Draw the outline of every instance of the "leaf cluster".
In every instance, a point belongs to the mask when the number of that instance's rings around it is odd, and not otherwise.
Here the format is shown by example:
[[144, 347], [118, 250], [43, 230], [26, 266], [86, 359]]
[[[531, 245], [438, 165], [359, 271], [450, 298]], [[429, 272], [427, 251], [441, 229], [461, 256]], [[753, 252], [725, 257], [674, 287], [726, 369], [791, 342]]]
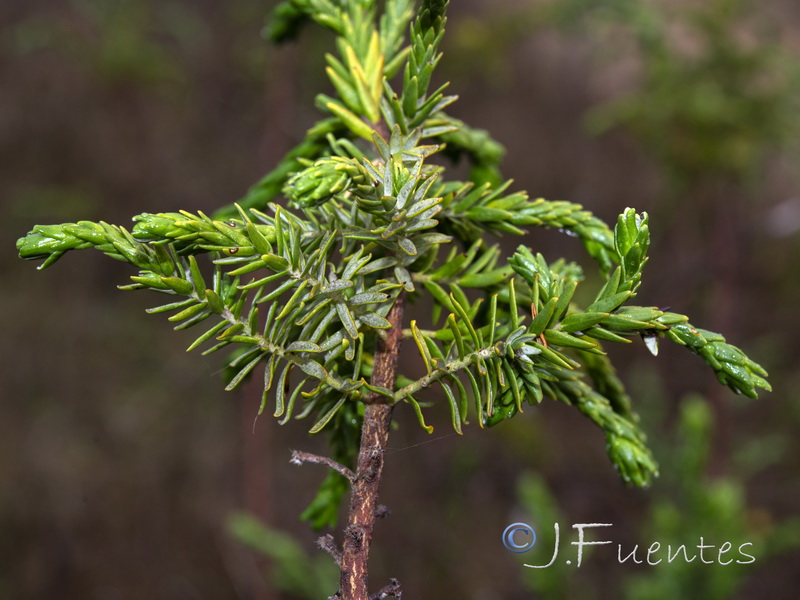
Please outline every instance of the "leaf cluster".
[[[755, 397], [757, 388], [769, 389], [764, 370], [717, 334], [694, 328], [683, 315], [630, 304], [641, 284], [649, 243], [648, 216], [626, 208], [613, 229], [575, 203], [530, 198], [522, 191], [509, 191], [513, 182], [445, 181], [444, 168], [431, 160], [445, 148], [477, 159], [475, 165], [496, 168], [501, 152], [493, 141], [480, 153], [482, 135], [444, 112], [456, 96], [444, 96], [444, 86], [430, 92], [431, 74], [439, 60], [446, 2], [423, 1], [415, 19], [407, 0], [388, 0], [380, 19], [371, 1], [295, 0], [279, 5], [276, 37], [287, 36], [307, 17], [337, 33], [337, 56], [327, 55], [327, 71], [335, 96], [320, 95], [316, 101], [324, 116], [303, 141], [239, 203], [212, 216], [186, 211], [137, 215], [132, 231], [103, 223], [80, 222], [36, 227], [16, 244], [21, 257], [51, 265], [69, 250], [94, 248], [139, 269], [123, 289], [149, 289], [169, 298], [148, 312], [167, 314], [177, 330], [203, 326], [189, 350], [204, 346], [204, 354], [236, 348], [228, 360], [230, 390], [259, 368], [263, 371], [262, 412], [268, 405], [282, 424], [293, 418], [312, 418], [311, 433], [328, 432], [335, 460], [350, 465], [357, 448], [359, 423], [365, 403], [409, 404], [426, 430], [425, 408], [440, 399], [447, 407], [456, 433], [473, 417], [482, 428], [495, 425], [548, 397], [575, 406], [604, 432], [609, 456], [625, 480], [642, 486], [657, 470], [624, 389], [601, 345], [644, 337], [653, 352], [658, 339], [668, 339], [697, 353], [733, 391]], [[525, 244], [507, 258], [486, 237], [524, 234], [536, 227], [556, 228], [578, 237], [606, 281], [588, 306], [581, 309], [573, 299], [584, 273], [578, 265], [560, 260], [549, 263]], [[392, 388], [371, 383], [376, 349], [391, 324], [386, 316], [401, 296], [431, 302], [431, 319], [410, 322], [402, 333], [416, 349], [423, 375], [398, 372]], [[319, 527], [333, 521], [347, 482], [332, 472], [305, 516]], [[403, 47], [402, 31], [409, 27], [410, 42]]]

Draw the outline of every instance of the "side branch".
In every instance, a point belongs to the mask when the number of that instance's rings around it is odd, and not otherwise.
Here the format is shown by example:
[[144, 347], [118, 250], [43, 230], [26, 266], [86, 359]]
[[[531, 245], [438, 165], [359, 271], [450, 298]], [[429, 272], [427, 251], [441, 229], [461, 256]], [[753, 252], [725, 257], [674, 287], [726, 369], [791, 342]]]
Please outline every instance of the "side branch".
[[392, 597], [399, 600], [402, 596], [402, 589], [398, 580], [393, 578], [392, 578], [389, 585], [386, 586], [374, 594], [370, 596], [369, 600], [384, 600], [389, 597]]
[[395, 403], [399, 403], [408, 396], [412, 395], [429, 386], [443, 377], [462, 370], [470, 366], [476, 358], [483, 359], [488, 359], [495, 355], [497, 351], [493, 345], [489, 347], [479, 349], [468, 354], [463, 358], [454, 360], [445, 364], [441, 367], [436, 366], [432, 372], [396, 391], [393, 398]]
[[337, 546], [333, 537], [330, 533], [325, 535], [317, 539], [317, 546], [321, 549], [330, 554], [339, 568], [342, 566], [341, 557], [341, 553]]
[[355, 474], [347, 467], [328, 457], [321, 456], [305, 452], [293, 450], [290, 462], [298, 466], [304, 463], [323, 464], [338, 472], [346, 478], [352, 483], [355, 478]]

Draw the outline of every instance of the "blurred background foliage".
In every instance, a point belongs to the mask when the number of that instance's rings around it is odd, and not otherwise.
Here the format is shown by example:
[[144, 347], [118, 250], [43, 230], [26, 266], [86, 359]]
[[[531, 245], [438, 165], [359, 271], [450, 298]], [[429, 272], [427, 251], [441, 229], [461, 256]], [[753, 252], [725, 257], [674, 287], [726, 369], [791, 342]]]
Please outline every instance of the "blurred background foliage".
[[[627, 600], [657, 600], [668, 598], [691, 600], [725, 600], [736, 597], [746, 597], [742, 592], [751, 566], [735, 562], [751, 560], [739, 553], [741, 544], [750, 543], [745, 552], [758, 548], [759, 559], [768, 559], [798, 548], [800, 544], [800, 517], [794, 516], [777, 523], [765, 523], [762, 512], [747, 507], [746, 486], [749, 476], [767, 466], [776, 457], [769, 447], [750, 438], [735, 454], [731, 473], [710, 479], [708, 472], [713, 426], [712, 414], [705, 399], [697, 395], [684, 398], [680, 403], [674, 432], [666, 432], [662, 427], [666, 405], [662, 397], [648, 404], [642, 417], [652, 432], [651, 443], [660, 456], [672, 455], [670, 461], [664, 461], [660, 479], [654, 485], [640, 522], [642, 527], [631, 543], [610, 549], [632, 566], [635, 561], [646, 564], [651, 560], [661, 565], [633, 570], [622, 582], [617, 597]], [[527, 472], [520, 477], [518, 487], [519, 508], [543, 529], [543, 556], [551, 555], [554, 541], [549, 523], [568, 523], [545, 480], [537, 473]], [[586, 599], [602, 597], [595, 586], [574, 572], [573, 568], [558, 561], [552, 568], [526, 572], [526, 583], [539, 597], [547, 599], [567, 598]], [[699, 543], [712, 544], [701, 558], [697, 547]], [[733, 552], [717, 554], [726, 541]], [[647, 551], [657, 542], [652, 558]], [[686, 546], [686, 555], [677, 550], [682, 545]], [[607, 533], [601, 539], [614, 538]], [[669, 560], [670, 555], [677, 557], [674, 562]], [[547, 563], [538, 559], [534, 564]]]
[[[650, 211], [653, 236], [651, 275], [640, 299], [661, 298], [744, 348], [769, 369], [775, 392], [754, 403], [733, 397], [679, 351], [614, 350], [615, 357], [652, 435], [664, 477], [650, 491], [624, 489], [602, 454], [602, 437], [573, 412], [551, 403], [489, 432], [449, 435], [443, 422], [429, 438], [400, 410], [381, 499], [393, 512], [377, 529], [372, 574], [376, 582], [399, 575], [409, 596], [516, 600], [526, 598], [794, 598], [798, 584], [796, 537], [800, 477], [798, 338], [800, 195], [798, 188], [800, 9], [793, 0], [651, 0], [530, 0], [526, 2], [461, 0], [452, 4], [439, 77], [461, 96], [453, 114], [490, 131], [507, 149], [502, 171], [534, 195], [579, 202], [609, 221], [628, 205]], [[289, 448], [323, 451], [302, 425], [256, 420], [258, 385], [226, 396], [213, 363], [184, 355], [189, 339], [142, 312], [155, 300], [115, 292], [127, 276], [103, 256], [79, 255], [43, 276], [15, 257], [12, 243], [35, 223], [90, 219], [124, 223], [139, 211], [211, 210], [242, 196], [313, 124], [313, 95], [325, 86], [322, 54], [330, 40], [316, 31], [305, 31], [297, 45], [270, 48], [261, 36], [270, 0], [7, 0], [0, 7], [0, 234], [6, 245], [0, 261], [5, 277], [0, 311], [5, 317], [0, 438], [0, 599], [285, 599], [307, 597], [326, 576], [312, 534], [296, 518], [325, 472], [288, 465]], [[691, 543], [700, 535], [753, 541], [757, 562], [739, 571], [632, 569], [595, 553], [577, 572], [563, 564], [529, 582], [530, 573], [499, 542], [506, 524], [535, 518], [548, 522], [610, 522], [626, 547], [654, 539]], [[529, 243], [547, 256], [581, 257], [579, 244], [548, 231]], [[700, 580], [710, 587], [678, 592], [672, 585]], [[237, 508], [258, 517], [225, 523]], [[676, 401], [694, 388], [708, 399]], [[307, 555], [309, 577], [296, 570]]]

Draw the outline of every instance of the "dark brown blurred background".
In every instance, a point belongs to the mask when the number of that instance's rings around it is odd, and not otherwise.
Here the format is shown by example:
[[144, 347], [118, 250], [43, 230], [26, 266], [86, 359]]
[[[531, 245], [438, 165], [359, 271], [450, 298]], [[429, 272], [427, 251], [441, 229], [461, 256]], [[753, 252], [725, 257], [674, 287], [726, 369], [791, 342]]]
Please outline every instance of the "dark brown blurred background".
[[[288, 465], [290, 448], [324, 451], [302, 422], [280, 427], [266, 416], [254, 422], [260, 396], [257, 384], [225, 394], [215, 359], [185, 354], [192, 332], [172, 332], [165, 319], [143, 314], [159, 299], [115, 290], [129, 275], [125, 267], [94, 253], [74, 253], [43, 274], [16, 258], [13, 243], [34, 224], [90, 219], [125, 224], [139, 211], [211, 210], [240, 197], [314, 123], [313, 95], [329, 88], [322, 71], [330, 37], [311, 27], [295, 45], [273, 48], [259, 35], [272, 2], [253, 0], [4, 0], [0, 5], [0, 259], [4, 275], [0, 306], [5, 336], [0, 407], [0, 599], [277, 599], [294, 597], [276, 590], [266, 564], [230, 536], [224, 523], [233, 510], [245, 508], [292, 535], [313, 555], [314, 534], [297, 520], [324, 472]], [[490, 131], [508, 150], [502, 171], [532, 195], [578, 202], [610, 222], [628, 205], [650, 211], [653, 245], [639, 303], [669, 306], [720, 332], [768, 368], [775, 391], [747, 403], [720, 388], [698, 358], [664, 343], [656, 360], [639, 343], [612, 351], [641, 411], [656, 411], [665, 432], [674, 424], [677, 403], [689, 391], [705, 393], [716, 415], [709, 476], [738, 476], [731, 459], [742, 447], [762, 449], [769, 460], [744, 478], [749, 518], [764, 532], [797, 515], [800, 408], [797, 399], [800, 198], [795, 133], [792, 92], [766, 107], [788, 139], [751, 135], [754, 158], [744, 171], [680, 175], [635, 124], [596, 137], [587, 131], [586, 111], [635, 91], [644, 71], [632, 36], [620, 25], [594, 32], [542, 9], [543, 2], [510, 3], [453, 1], [439, 78], [461, 97], [452, 114]], [[468, 429], [463, 437], [449, 436], [446, 414], [434, 419], [436, 433], [429, 438], [403, 410], [391, 442], [382, 499], [394, 512], [377, 530], [372, 581], [401, 577], [409, 598], [525, 599], [539, 597], [521, 582], [521, 567], [499, 543], [505, 525], [526, 517], [515, 496], [520, 472], [542, 473], [568, 522], [610, 520], [628, 540], [635, 540], [649, 492], [624, 488], [605, 457], [602, 436], [573, 410], [547, 401], [542, 408], [489, 432]], [[748, 37], [754, 17], [743, 15], [730, 37], [781, 48], [792, 69], [800, 55], [800, 11], [794, 1], [765, 1], [757, 13], [772, 33]], [[796, 598], [799, 585], [796, 548], [757, 562], [731, 598]], [[587, 264], [577, 241], [554, 232], [535, 232], [523, 241], [551, 258], [564, 255]], [[618, 597], [620, 572], [599, 564], [580, 573], [597, 598]], [[691, 49], [693, 38], [677, 31], [674, 38]], [[658, 460], [670, 464], [669, 445]]]

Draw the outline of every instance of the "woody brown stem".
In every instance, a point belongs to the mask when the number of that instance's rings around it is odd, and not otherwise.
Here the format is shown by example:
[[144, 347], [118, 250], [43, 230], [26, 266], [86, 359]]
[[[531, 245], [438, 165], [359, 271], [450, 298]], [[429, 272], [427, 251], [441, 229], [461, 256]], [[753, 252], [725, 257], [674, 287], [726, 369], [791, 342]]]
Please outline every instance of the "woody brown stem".
[[[376, 516], [379, 487], [392, 416], [392, 407], [384, 397], [373, 393], [366, 401], [362, 427], [360, 448], [355, 475], [352, 484], [352, 493], [343, 543], [340, 584], [342, 600], [369, 600], [368, 585], [368, 556]], [[371, 385], [393, 389], [395, 380], [400, 342], [402, 338], [402, 319], [404, 308], [404, 294], [400, 294], [387, 317], [391, 326], [379, 343], [374, 362]]]
[[325, 465], [338, 472], [350, 481], [352, 482], [355, 476], [353, 472], [350, 469], [328, 457], [324, 457], [306, 452], [298, 451], [292, 451], [292, 455], [290, 462], [297, 465], [301, 465], [305, 462]]

